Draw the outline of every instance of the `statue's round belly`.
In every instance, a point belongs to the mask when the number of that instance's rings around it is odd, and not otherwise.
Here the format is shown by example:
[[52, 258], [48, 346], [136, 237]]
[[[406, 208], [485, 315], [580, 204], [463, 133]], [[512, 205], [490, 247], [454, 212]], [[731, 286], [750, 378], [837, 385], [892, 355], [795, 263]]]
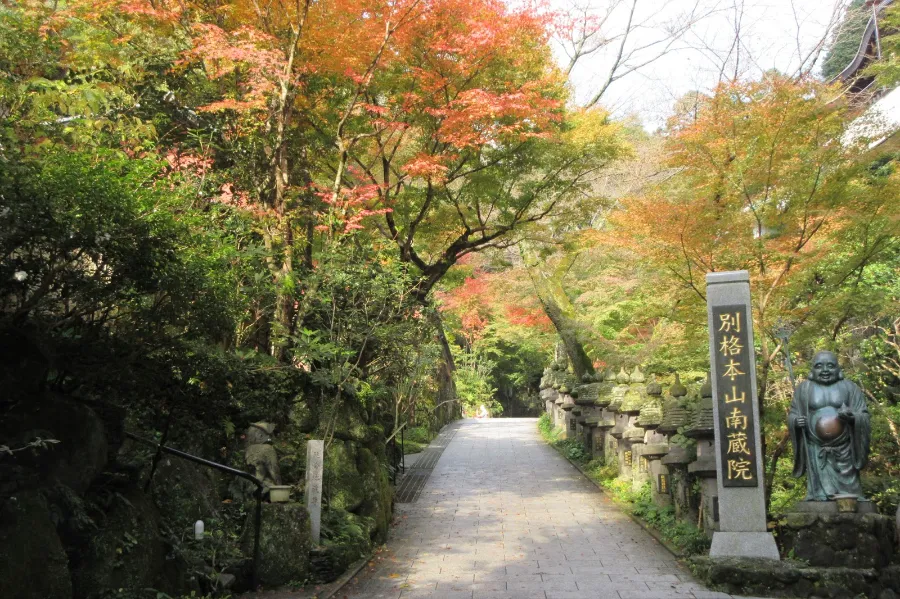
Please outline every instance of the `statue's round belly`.
[[826, 407], [816, 411], [813, 417], [813, 425], [816, 435], [821, 439], [825, 441], [830, 441], [838, 438], [844, 431], [845, 423], [838, 417], [837, 410], [832, 407]]

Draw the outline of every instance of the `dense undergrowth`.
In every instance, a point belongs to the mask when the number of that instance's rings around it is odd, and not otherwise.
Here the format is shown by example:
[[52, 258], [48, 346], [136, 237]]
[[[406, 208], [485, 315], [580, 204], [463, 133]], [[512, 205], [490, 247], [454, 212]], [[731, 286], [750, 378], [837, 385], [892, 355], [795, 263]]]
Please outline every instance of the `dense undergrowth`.
[[603, 460], [592, 459], [590, 453], [578, 439], [561, 439], [562, 429], [553, 426], [550, 416], [545, 414], [539, 418], [538, 426], [543, 438], [569, 460], [578, 465], [582, 472], [591, 479], [601, 485], [609, 497], [632, 515], [651, 527], [685, 556], [702, 554], [708, 551], [710, 541], [704, 532], [691, 523], [676, 519], [674, 507], [670, 506], [660, 507], [652, 501], [650, 483], [645, 483], [637, 492], [633, 488], [632, 481], [616, 477], [618, 473], [615, 466], [606, 464]]
[[403, 451], [405, 455], [420, 453], [428, 446], [432, 439], [436, 436], [435, 432], [426, 427], [418, 426], [405, 429], [402, 442]]

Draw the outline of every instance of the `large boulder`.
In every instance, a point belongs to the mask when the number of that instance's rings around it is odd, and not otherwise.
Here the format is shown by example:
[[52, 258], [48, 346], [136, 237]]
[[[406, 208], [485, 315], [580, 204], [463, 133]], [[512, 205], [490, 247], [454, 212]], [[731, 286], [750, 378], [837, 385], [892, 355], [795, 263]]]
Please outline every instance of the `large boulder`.
[[180, 589], [185, 581], [173, 580], [177, 575], [173, 570], [173, 564], [167, 562], [167, 548], [159, 534], [159, 515], [150, 498], [137, 489], [133, 489], [114, 495], [98, 531], [91, 539], [74, 571], [75, 597], [88, 599], [101, 596], [110, 589], [125, 589], [138, 596], [147, 589], [156, 589], [173, 593]]
[[[16, 454], [16, 464], [27, 471], [40, 474], [41, 482], [60, 483], [70, 488], [79, 495], [83, 494], [108, 462], [109, 446], [103, 419], [93, 410], [85, 404], [55, 394], [43, 394], [30, 400], [21, 402], [5, 415], [0, 426], [0, 437], [4, 444], [14, 447], [23, 446], [37, 438], [52, 439], [58, 442], [41, 449]], [[29, 485], [37, 481], [27, 481]]]
[[15, 495], [5, 500], [0, 510], [0, 597], [20, 599], [71, 599], [73, 591], [66, 554], [51, 518], [49, 508], [43, 496], [36, 491], [27, 491]]
[[375, 523], [370, 535], [373, 541], [383, 543], [386, 539], [390, 523], [392, 519], [393, 503], [393, 490], [386, 470], [381, 464], [373, 452], [365, 448], [360, 448], [357, 457], [357, 467], [362, 485], [364, 500], [357, 511], [359, 515], [372, 520]]
[[297, 396], [289, 413], [289, 427], [300, 433], [309, 433], [315, 430], [318, 425], [318, 418], [316, 413], [309, 405], [302, 396]]
[[324, 466], [324, 474], [325, 488], [327, 495], [328, 505], [334, 508], [354, 512], [360, 507], [367, 498], [365, 481], [357, 466], [358, 449], [353, 442], [334, 439], [325, 451]]
[[221, 501], [217, 488], [216, 472], [209, 468], [198, 465], [181, 458], [168, 455], [163, 455], [154, 474], [153, 495], [161, 513], [173, 520], [172, 524], [181, 529], [178, 533], [189, 533], [195, 521], [218, 518]]
[[[292, 582], [301, 583], [307, 579], [310, 573], [310, 524], [308, 512], [303, 505], [296, 503], [263, 504], [260, 534], [260, 553], [258, 567], [259, 582], [266, 586], [281, 586]], [[248, 514], [241, 540], [241, 548], [246, 556], [253, 558], [255, 523], [255, 504]]]
[[365, 443], [372, 439], [372, 431], [366, 423], [364, 418], [354, 407], [348, 407], [335, 421], [333, 434], [336, 439]]

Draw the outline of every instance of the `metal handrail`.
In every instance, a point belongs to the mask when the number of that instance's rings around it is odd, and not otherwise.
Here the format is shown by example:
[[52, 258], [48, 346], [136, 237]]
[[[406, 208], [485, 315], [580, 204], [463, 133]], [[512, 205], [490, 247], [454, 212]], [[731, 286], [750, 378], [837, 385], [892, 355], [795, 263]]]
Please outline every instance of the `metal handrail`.
[[196, 463], [219, 470], [238, 477], [248, 480], [256, 485], [256, 490], [254, 494], [256, 499], [255, 524], [255, 532], [251, 576], [251, 585], [255, 591], [258, 587], [258, 569], [260, 545], [261, 515], [261, 506], [263, 493], [265, 487], [264, 483], [249, 473], [190, 454], [180, 450], [162, 445], [153, 441], [128, 432], [123, 433], [129, 438], [153, 447], [157, 449]]

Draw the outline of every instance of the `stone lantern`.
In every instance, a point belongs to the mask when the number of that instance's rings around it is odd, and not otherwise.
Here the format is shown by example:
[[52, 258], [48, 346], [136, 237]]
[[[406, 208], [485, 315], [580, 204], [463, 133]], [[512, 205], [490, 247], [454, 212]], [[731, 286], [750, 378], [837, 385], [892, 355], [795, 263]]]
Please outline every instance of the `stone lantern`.
[[575, 388], [572, 393], [575, 402], [581, 412], [576, 422], [576, 433], [588, 451], [594, 453], [594, 432], [602, 410], [596, 404], [602, 383], [594, 382], [592, 375], [584, 375], [583, 384]]
[[697, 441], [697, 452], [696, 459], [688, 465], [688, 472], [694, 476], [699, 478], [701, 483], [701, 497], [700, 510], [702, 514], [702, 522], [704, 530], [710, 533], [718, 529], [718, 506], [714, 434], [714, 423], [711, 381], [708, 373], [706, 380], [700, 390], [700, 401], [692, 416], [690, 423], [685, 429], [684, 435]]
[[646, 378], [637, 365], [629, 378], [630, 383], [618, 412], [627, 418], [622, 438], [622, 458], [620, 476], [625, 477], [631, 476], [635, 490], [639, 489], [646, 478], [646, 466], [641, 460], [645, 430], [637, 425], [637, 420], [646, 399], [644, 384]]
[[624, 476], [622, 469], [625, 460], [624, 451], [624, 443], [621, 441], [628, 424], [628, 415], [620, 412], [626, 393], [629, 389], [628, 385], [629, 379], [627, 372], [622, 368], [616, 378], [617, 385], [613, 388], [611, 400], [607, 407], [607, 411], [611, 414], [615, 425], [610, 430], [608, 436], [610, 440], [608, 448], [612, 448], [616, 455], [616, 462], [619, 472], [619, 476]]
[[572, 413], [576, 405], [575, 400], [571, 393], [574, 388], [578, 385], [578, 379], [573, 375], [566, 372], [560, 380], [559, 391], [561, 402], [558, 402], [560, 420], [556, 425], [562, 427], [563, 431], [561, 438], [565, 439], [574, 438], [576, 431], [576, 422], [577, 416]]
[[645, 432], [642, 451], [642, 455], [651, 485], [652, 495], [657, 505], [668, 505], [670, 501], [670, 495], [668, 479], [668, 469], [661, 464], [661, 458], [668, 453], [669, 447], [667, 437], [657, 430], [662, 421], [662, 389], [660, 384], [653, 378], [646, 388], [647, 398], [638, 417], [637, 423]]
[[697, 520], [696, 513], [692, 510], [689, 497], [690, 489], [687, 467], [693, 460], [695, 455], [692, 447], [690, 451], [684, 446], [672, 442], [672, 438], [678, 434], [679, 430], [689, 425], [692, 413], [687, 398], [688, 390], [681, 382], [677, 372], [675, 382], [670, 388], [667, 397], [663, 405], [663, 419], [656, 432], [666, 435], [668, 442], [669, 452], [660, 459], [661, 466], [668, 470], [669, 476], [668, 484], [675, 507], [676, 517], [693, 521]]
[[543, 375], [540, 381], [540, 397], [544, 404], [546, 413], [552, 417], [554, 408], [554, 403], [558, 393], [552, 386], [553, 380], [553, 370], [549, 367], [544, 370]]
[[594, 429], [594, 457], [604, 455], [607, 459], [615, 454], [615, 447], [610, 447], [617, 441], [608, 433], [615, 425], [615, 413], [609, 410], [609, 406], [613, 398], [613, 391], [616, 386], [616, 374], [612, 369], [608, 369], [604, 374], [598, 390], [598, 396], [594, 403], [600, 410], [598, 421]]

